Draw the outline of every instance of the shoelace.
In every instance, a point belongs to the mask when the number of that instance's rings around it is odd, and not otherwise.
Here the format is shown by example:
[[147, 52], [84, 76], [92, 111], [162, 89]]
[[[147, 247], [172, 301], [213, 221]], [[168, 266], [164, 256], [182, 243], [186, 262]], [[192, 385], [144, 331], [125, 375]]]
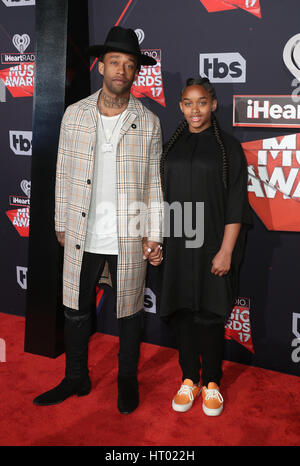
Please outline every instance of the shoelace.
[[188, 395], [189, 399], [192, 401], [194, 400], [193, 389], [193, 387], [186, 385], [184, 385], [182, 384], [178, 392], [179, 395], [184, 394]]
[[205, 399], [208, 400], [211, 398], [217, 398], [222, 404], [223, 402], [223, 398], [219, 391], [216, 389], [207, 389], [206, 391], [206, 395]]

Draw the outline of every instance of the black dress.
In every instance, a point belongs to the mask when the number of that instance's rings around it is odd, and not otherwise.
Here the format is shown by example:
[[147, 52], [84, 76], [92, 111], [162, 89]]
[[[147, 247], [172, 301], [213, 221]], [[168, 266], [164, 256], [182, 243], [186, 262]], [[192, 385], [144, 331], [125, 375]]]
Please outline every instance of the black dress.
[[[186, 240], [191, 240], [189, 231], [185, 235], [184, 215], [182, 215], [182, 236], [178, 236], [178, 223], [171, 222], [167, 226], [168, 218], [167, 214], [165, 230], [169, 236], [164, 239], [162, 271], [159, 312], [161, 317], [167, 318], [180, 308], [195, 311], [197, 315], [207, 311], [216, 314], [226, 321], [231, 311], [237, 290], [239, 267], [242, 258], [247, 226], [251, 224], [251, 215], [247, 193], [247, 165], [241, 145], [235, 138], [221, 131], [226, 148], [228, 164], [228, 186], [226, 190], [222, 180], [222, 157], [220, 149], [211, 127], [199, 133], [190, 133], [187, 128], [168, 153], [164, 163], [164, 171], [165, 201], [170, 204], [177, 201], [183, 208], [185, 201], [193, 204], [193, 228], [196, 224], [196, 202], [204, 202], [204, 241], [201, 247], [186, 247]], [[232, 223], [242, 223], [242, 227], [232, 255], [231, 269], [227, 275], [220, 277], [211, 273], [212, 261], [221, 246], [225, 225]]]

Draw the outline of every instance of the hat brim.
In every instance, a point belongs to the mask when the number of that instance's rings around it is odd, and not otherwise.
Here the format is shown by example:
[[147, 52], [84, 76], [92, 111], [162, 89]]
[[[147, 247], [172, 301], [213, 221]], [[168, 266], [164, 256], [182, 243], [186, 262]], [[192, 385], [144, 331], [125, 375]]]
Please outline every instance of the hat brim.
[[90, 47], [89, 48], [89, 55], [91, 56], [98, 57], [106, 53], [116, 51], [133, 55], [137, 57], [139, 61], [140, 65], [149, 66], [153, 66], [157, 64], [157, 61], [153, 58], [141, 53], [137, 53], [121, 47], [110, 47], [103, 45], [95, 45]]

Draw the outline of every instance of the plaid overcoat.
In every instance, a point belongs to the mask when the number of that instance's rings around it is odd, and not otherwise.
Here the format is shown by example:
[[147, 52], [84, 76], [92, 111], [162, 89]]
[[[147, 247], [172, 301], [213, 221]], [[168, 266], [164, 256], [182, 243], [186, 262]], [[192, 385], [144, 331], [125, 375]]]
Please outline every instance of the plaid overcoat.
[[[144, 308], [144, 290], [147, 262], [143, 258], [142, 235], [153, 241], [162, 242], [163, 214], [163, 200], [161, 188], [159, 168], [162, 146], [161, 130], [159, 119], [138, 100], [130, 94], [127, 111], [120, 133], [120, 140], [117, 148], [116, 163], [117, 214], [118, 244], [117, 295], [116, 305], [117, 319], [132, 315]], [[98, 91], [90, 96], [68, 107], [64, 114], [61, 125], [58, 152], [56, 177], [55, 230], [59, 232], [65, 232], [63, 276], [63, 304], [69, 308], [77, 310], [79, 301], [79, 285], [82, 260], [84, 249], [93, 178], [94, 157], [96, 144], [97, 110]], [[137, 212], [143, 212], [146, 217], [144, 233], [139, 236], [128, 234], [128, 221], [135, 221]], [[107, 262], [99, 282], [111, 284]]]

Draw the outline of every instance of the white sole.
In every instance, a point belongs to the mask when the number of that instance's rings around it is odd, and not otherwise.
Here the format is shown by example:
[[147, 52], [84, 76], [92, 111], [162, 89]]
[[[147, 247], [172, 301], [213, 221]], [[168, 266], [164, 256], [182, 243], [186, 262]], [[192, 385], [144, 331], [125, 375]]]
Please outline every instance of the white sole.
[[192, 401], [188, 403], [183, 405], [179, 404], [176, 404], [173, 399], [172, 402], [172, 407], [174, 411], [179, 412], [185, 412], [189, 410], [192, 406], [193, 405], [193, 401]]
[[174, 411], [179, 412], [185, 412], [189, 410], [192, 406], [194, 401], [197, 399], [201, 392], [201, 388], [198, 393], [194, 399], [188, 403], [183, 405], [179, 404], [177, 404], [174, 402], [174, 398], [172, 401], [172, 407]]
[[223, 404], [217, 409], [216, 409], [207, 408], [204, 403], [204, 401], [202, 406], [204, 413], [208, 416], [217, 416], [221, 414], [223, 410]]

